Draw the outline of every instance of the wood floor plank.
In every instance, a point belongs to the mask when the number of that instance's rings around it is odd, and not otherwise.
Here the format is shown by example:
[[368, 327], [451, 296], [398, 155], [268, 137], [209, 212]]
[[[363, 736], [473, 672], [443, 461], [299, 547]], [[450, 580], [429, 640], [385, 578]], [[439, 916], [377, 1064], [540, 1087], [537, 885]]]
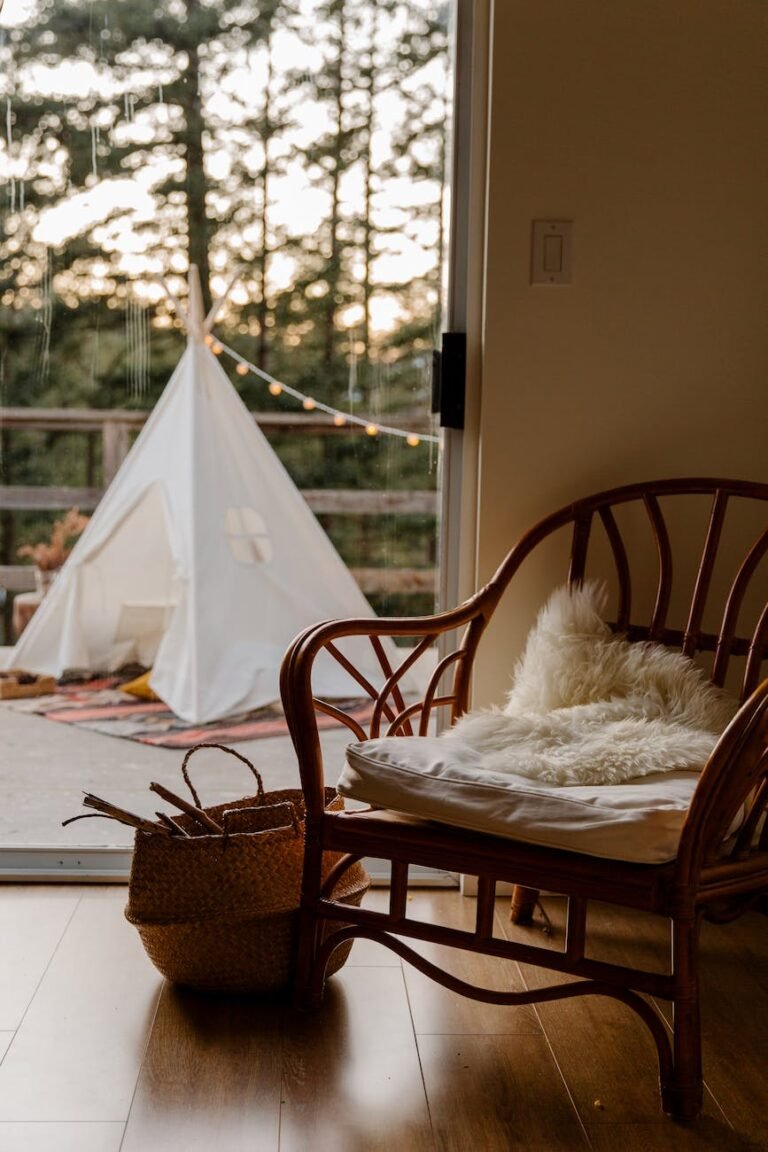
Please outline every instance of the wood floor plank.
[[418, 1041], [427, 1094], [439, 1152], [504, 1152], [515, 1147], [530, 1152], [576, 1152], [589, 1146], [545, 1038], [528, 1036], [419, 1036]]
[[434, 1143], [402, 973], [399, 968], [347, 966], [329, 982], [322, 1007], [311, 1013], [293, 1016], [286, 1033], [279, 1152], [393, 1152], [394, 1148], [409, 1152], [434, 1152]]
[[206, 1152], [217, 1147], [228, 1152], [250, 1152], [254, 1149], [277, 1149], [280, 1117], [281, 1041], [284, 1007], [275, 1000], [206, 996], [168, 986], [163, 991], [127, 1125], [122, 1152]]
[[[473, 1000], [448, 990], [405, 962], [404, 968], [416, 1035], [432, 1033], [532, 1035], [541, 1035], [541, 1028], [534, 1009], [529, 1006], [506, 1007]], [[502, 991], [522, 991], [524, 987], [517, 964], [495, 958], [420, 942], [407, 941], [417, 952], [463, 981]], [[408, 911], [414, 918], [428, 915], [447, 927], [470, 930], [474, 927], [477, 903], [475, 899], [464, 897], [454, 890], [418, 891], [409, 896]], [[498, 923], [495, 930], [502, 939], [504, 931]]]
[[[607, 1123], [618, 1119], [630, 1121], [654, 1121], [662, 1117], [659, 1094], [656, 1049], [644, 1025], [627, 1008], [605, 997], [586, 997], [538, 1006], [543, 1027], [585, 1123]], [[524, 967], [523, 976], [532, 988], [541, 982]]]
[[4, 1152], [119, 1152], [124, 1127], [122, 1123], [6, 1123], [0, 1123], [0, 1149]]
[[751, 976], [764, 990], [768, 991], [768, 914], [754, 911], [746, 914], [730, 924], [720, 925], [704, 924], [702, 931], [702, 946], [707, 954], [719, 953], [737, 957], [748, 968]]
[[89, 889], [81, 899], [0, 1068], [0, 1121], [120, 1122], [126, 1119], [155, 1011], [161, 979], [146, 958], [135, 930], [124, 920], [125, 889]]
[[768, 1063], [768, 991], [753, 979], [749, 969], [734, 952], [718, 951], [703, 954], [701, 977], [702, 1016], [704, 1028], [702, 1057], [705, 1081], [734, 1129], [747, 1141], [768, 1143], [768, 1087], [765, 1082]]
[[[658, 1101], [656, 1051], [644, 1026], [625, 1007], [600, 996], [538, 1006], [540, 1018], [586, 1125], [591, 1129], [620, 1120], [640, 1125], [664, 1120]], [[764, 1072], [768, 1058], [768, 999], [733, 949], [721, 943], [713, 947], [711, 926], [703, 934], [702, 969], [703, 1056], [705, 1087], [704, 1120], [714, 1131], [734, 1129], [731, 1140], [753, 1142], [765, 1136], [765, 1111], [768, 1104]], [[597, 904], [591, 911], [590, 920], [601, 957], [619, 963], [641, 963], [654, 969], [665, 952], [667, 921]], [[520, 966], [527, 983], [533, 987], [564, 979], [541, 969]], [[561, 943], [562, 919], [560, 903], [544, 898], [545, 907], [551, 905], [555, 947]], [[523, 939], [528, 930], [509, 925], [508, 933]], [[669, 1018], [669, 1002], [659, 1001], [659, 1010]]]
[[[356, 939], [346, 964], [355, 965], [366, 965], [400, 967], [401, 963], [399, 957], [386, 947], [371, 941], [363, 939]], [[389, 901], [389, 888], [376, 887], [371, 889], [364, 895], [363, 906], [367, 909], [375, 911], [385, 911]]]
[[588, 1134], [594, 1152], [616, 1152], [617, 1148], [629, 1152], [712, 1152], [751, 1152], [750, 1147], [723, 1121], [711, 1116], [704, 1116], [699, 1121], [684, 1124], [666, 1120], [653, 1124], [611, 1124], [589, 1127]]
[[[655, 1045], [646, 1027], [629, 1008], [607, 997], [591, 996], [537, 1005], [537, 1011], [585, 1126], [621, 1122], [654, 1122], [663, 1118], [658, 1091], [658, 1066]], [[637, 955], [632, 949], [634, 937], [641, 931], [634, 920], [613, 919], [612, 912], [608, 927], [604, 925], [604, 935], [611, 938], [611, 959], [617, 962], [634, 961]], [[537, 930], [508, 924], [505, 929], [510, 938], [528, 941], [533, 937], [535, 944], [547, 943], [558, 948], [562, 946], [562, 926], [561, 903], [545, 897], [543, 902], [553, 922], [553, 936], [546, 941]], [[570, 978], [544, 969], [521, 964], [521, 971], [527, 986], [534, 988], [566, 982]], [[589, 918], [594, 925], [600, 926], [600, 908]], [[646, 939], [644, 949], [650, 947]]]
[[[768, 1053], [768, 980], [764, 971], [768, 961], [768, 924], [761, 914], [751, 913], [732, 924], [722, 925], [703, 924], [701, 935], [701, 993], [703, 1066], [706, 1085], [722, 1111], [743, 1140], [768, 1139], [768, 1124], [765, 1120], [768, 1098], [764, 1074]], [[612, 960], [626, 958], [629, 940], [632, 957], [638, 957], [641, 940], [645, 939], [647, 949], [654, 930], [661, 933], [660, 922], [637, 913], [613, 912], [601, 907], [597, 911], [602, 936], [611, 938]], [[670, 1002], [658, 1000], [658, 1009], [671, 1022]]]
[[17, 1028], [45, 971], [68, 923], [77, 906], [80, 896], [70, 888], [62, 892], [30, 886], [5, 885], [0, 888], [0, 939], [3, 943], [0, 953], [0, 1030], [13, 1030]]

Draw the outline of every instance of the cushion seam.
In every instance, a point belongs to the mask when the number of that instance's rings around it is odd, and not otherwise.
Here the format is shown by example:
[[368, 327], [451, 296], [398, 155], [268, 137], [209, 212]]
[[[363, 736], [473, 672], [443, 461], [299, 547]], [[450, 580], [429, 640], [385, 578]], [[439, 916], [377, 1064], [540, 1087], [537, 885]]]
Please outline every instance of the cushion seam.
[[[516, 793], [541, 799], [564, 799], [567, 803], [601, 811], [600, 803], [573, 797], [562, 797], [560, 792], [554, 790], [521, 787], [505, 788], [502, 784], [472, 780], [450, 780], [440, 776], [434, 776], [418, 770], [387, 762], [386, 767], [409, 776], [438, 783], [493, 790], [508, 794]], [[355, 754], [366, 764], [372, 767], [381, 766], [381, 761], [359, 754]], [[607, 788], [625, 787], [619, 783], [618, 785], [594, 785], [594, 787]], [[689, 808], [695, 792], [694, 788], [685, 810]], [[658, 804], [648, 806], [652, 810], [658, 810]], [[683, 808], [673, 808], [672, 811], [683, 811]]]

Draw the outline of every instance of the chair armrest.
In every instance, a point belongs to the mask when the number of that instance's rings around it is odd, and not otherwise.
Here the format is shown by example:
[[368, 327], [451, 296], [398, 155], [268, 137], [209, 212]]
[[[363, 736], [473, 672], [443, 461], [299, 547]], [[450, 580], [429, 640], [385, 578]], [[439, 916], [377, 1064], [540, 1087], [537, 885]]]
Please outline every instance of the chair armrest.
[[[756, 868], [764, 870], [768, 859], [768, 824], [765, 819], [768, 808], [768, 679], [765, 679], [741, 707], [713, 749], [697, 785], [682, 833], [678, 858], [679, 876], [683, 884], [697, 883], [700, 876], [706, 885], [709, 872], [725, 881], [730, 870], [736, 876], [749, 874], [751, 857]], [[732, 837], [728, 833], [736, 822], [740, 826]]]
[[[468, 707], [471, 670], [479, 639], [486, 626], [493, 607], [482, 592], [458, 608], [431, 616], [390, 618], [354, 618], [322, 622], [305, 629], [290, 645], [282, 663], [280, 683], [283, 709], [297, 756], [309, 819], [320, 816], [323, 810], [325, 781], [318, 718], [322, 713], [347, 726], [356, 741], [383, 735], [405, 736], [426, 733], [433, 718], [440, 714], [451, 722]], [[359, 689], [357, 700], [329, 700], [316, 693], [315, 680], [321, 661], [333, 661]], [[398, 638], [412, 641], [408, 648], [394, 645]]]

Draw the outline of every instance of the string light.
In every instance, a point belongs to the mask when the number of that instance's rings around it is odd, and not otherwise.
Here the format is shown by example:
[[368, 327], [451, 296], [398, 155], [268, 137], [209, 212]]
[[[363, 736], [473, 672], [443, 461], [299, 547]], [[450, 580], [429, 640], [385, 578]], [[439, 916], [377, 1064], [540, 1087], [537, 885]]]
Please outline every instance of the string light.
[[268, 385], [268, 390], [271, 395], [277, 397], [284, 393], [301, 403], [305, 411], [319, 410], [331, 416], [336, 427], [342, 427], [350, 423], [362, 427], [368, 436], [375, 437], [380, 434], [394, 436], [404, 439], [410, 447], [417, 447], [423, 443], [439, 443], [439, 436], [430, 434], [416, 434], [402, 429], [379, 423], [375, 423], [368, 418], [360, 417], [350, 413], [341, 411], [299, 391], [277, 379], [242, 356], [236, 350], [206, 335], [206, 342], [217, 356], [224, 351], [236, 364], [235, 372], [239, 375], [244, 376], [251, 372], [263, 379]]

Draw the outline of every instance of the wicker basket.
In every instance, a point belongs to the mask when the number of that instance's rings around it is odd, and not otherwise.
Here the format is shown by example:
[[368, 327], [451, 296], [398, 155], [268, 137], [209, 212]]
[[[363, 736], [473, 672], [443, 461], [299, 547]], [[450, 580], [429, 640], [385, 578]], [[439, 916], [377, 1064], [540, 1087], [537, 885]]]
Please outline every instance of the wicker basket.
[[[158, 970], [170, 981], [205, 991], [232, 994], [272, 992], [291, 983], [296, 954], [299, 904], [304, 851], [304, 799], [299, 789], [264, 792], [259, 775], [247, 759], [230, 749], [223, 748], [245, 762], [259, 781], [257, 794], [234, 803], [201, 809], [225, 830], [222, 834], [200, 834], [199, 821], [189, 814], [173, 818], [188, 836], [158, 835], [137, 831], [125, 918], [137, 927], [147, 953]], [[371, 881], [358, 860], [342, 873], [334, 889], [334, 899], [358, 906]], [[333, 952], [327, 973], [331, 974], [343, 965], [352, 946], [350, 941]], [[187, 774], [188, 757], [200, 747], [222, 747], [203, 744], [189, 751], [181, 768], [198, 808], [200, 802]], [[329, 808], [343, 809], [343, 800], [330, 788], [325, 793]], [[323, 867], [326, 876], [341, 857], [340, 853], [325, 853]]]

